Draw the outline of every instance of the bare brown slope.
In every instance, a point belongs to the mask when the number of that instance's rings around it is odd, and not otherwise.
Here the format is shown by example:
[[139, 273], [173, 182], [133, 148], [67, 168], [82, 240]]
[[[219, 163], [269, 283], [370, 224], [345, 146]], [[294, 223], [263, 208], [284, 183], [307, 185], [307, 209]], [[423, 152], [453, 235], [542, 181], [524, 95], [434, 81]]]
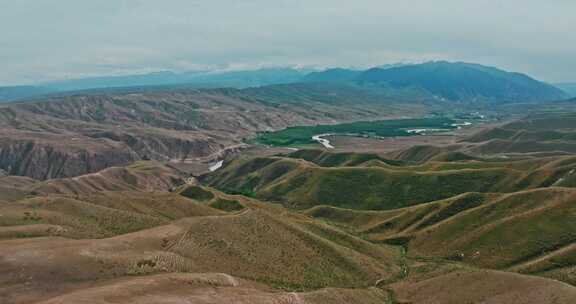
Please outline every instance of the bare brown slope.
[[119, 304], [128, 302], [138, 304], [200, 303], [213, 304], [225, 304], [229, 303], [252, 304], [284, 303], [289, 304], [371, 304], [396, 302], [417, 304], [432, 303], [474, 303], [478, 302], [496, 304], [536, 304], [545, 303], [570, 304], [576, 295], [573, 287], [554, 281], [506, 273], [486, 271], [468, 271], [448, 274], [426, 280], [414, 281], [394, 285], [393, 292], [376, 288], [358, 289], [345, 289], [331, 288], [308, 292], [289, 292], [275, 290], [260, 284], [223, 274], [208, 273], [202, 274], [169, 274], [118, 279], [68, 293], [38, 304], [74, 303], [107, 304]]
[[365, 289], [338, 289], [332, 288], [309, 292], [290, 292], [275, 290], [264, 285], [222, 274], [207, 273], [205, 274], [170, 274], [118, 279], [100, 284], [93, 287], [80, 290], [39, 303], [40, 304], [73, 303], [84, 304], [120, 304], [124, 303], [145, 304], [201, 303], [212, 304], [226, 304], [230, 303], [247, 304], [291, 303], [296, 304], [332, 303], [337, 304], [377, 304], [384, 303], [388, 298], [387, 292], [375, 288]]
[[64, 195], [77, 197], [81, 195], [92, 194], [109, 191], [166, 191], [176, 187], [184, 183], [184, 174], [177, 170], [163, 165], [158, 162], [152, 161], [141, 161], [125, 167], [112, 167], [101, 171], [72, 178], [54, 179], [46, 181], [39, 181], [24, 177], [12, 176], [0, 177], [0, 189], [5, 189], [0, 194], [0, 199], [8, 201], [15, 201], [27, 197], [43, 195]]
[[355, 287], [370, 286], [379, 279], [393, 277], [399, 272], [399, 252], [393, 248], [374, 245], [329, 227], [312, 222], [304, 217], [289, 213], [273, 216], [261, 209], [247, 211], [233, 215], [187, 218], [168, 225], [107, 239], [95, 240], [71, 240], [60, 238], [44, 238], [0, 241], [0, 268], [5, 270], [0, 278], [0, 298], [5, 303], [17, 303], [31, 294], [42, 295], [59, 290], [64, 291], [67, 285], [130, 275], [141, 275], [165, 272], [222, 272], [276, 286], [304, 289], [324, 287]]
[[13, 176], [5, 176], [0, 178], [0, 201], [14, 201], [23, 198], [27, 195], [27, 188], [36, 183], [37, 181], [30, 178], [25, 177]]
[[399, 303], [428, 304], [438, 303], [447, 304], [477, 303], [494, 304], [507, 304], [511, 303], [518, 304], [560, 303], [566, 304], [573, 303], [576, 298], [576, 289], [572, 286], [552, 280], [509, 273], [490, 271], [467, 271], [463, 272], [455, 272], [425, 280], [409, 280], [393, 285], [395, 296]]
[[108, 167], [126, 165], [141, 158], [125, 144], [106, 139], [90, 139], [70, 133], [60, 134], [54, 134], [44, 131], [33, 132], [7, 129], [0, 129], [0, 167], [6, 170], [9, 174], [27, 176], [40, 180], [61, 177], [75, 176], [104, 169]]
[[61, 236], [78, 239], [87, 238], [103, 238], [137, 231], [161, 225], [165, 225], [173, 220], [188, 217], [218, 215], [222, 212], [200, 203], [175, 194], [155, 192], [151, 193], [133, 192], [108, 192], [100, 194], [84, 196], [76, 199], [68, 197], [56, 196], [42, 196], [13, 202], [5, 203], [0, 206], [0, 239], [24, 238], [48, 236]]
[[[555, 281], [510, 274], [417, 262], [407, 271], [401, 258], [392, 248], [375, 245], [309, 220], [296, 214], [275, 212], [274, 220], [265, 213], [268, 208], [279, 209], [251, 201], [247, 204], [257, 209], [235, 215], [202, 217], [180, 221], [173, 224], [113, 238], [98, 240], [68, 240], [60, 238], [47, 238], [0, 241], [0, 267], [5, 270], [0, 277], [0, 299], [5, 303], [138, 303], [229, 303], [383, 303], [392, 300], [399, 302], [426, 303], [430, 299], [436, 299], [442, 303], [476, 302], [480, 299], [489, 303], [504, 304], [516, 299], [514, 303], [537, 304], [553, 299], [562, 304], [569, 304], [576, 292], [575, 288]], [[270, 287], [282, 287], [291, 291], [326, 286], [332, 288], [303, 292], [280, 291]], [[362, 287], [348, 290], [341, 287]]]
[[105, 191], [166, 191], [184, 183], [184, 174], [176, 170], [153, 161], [139, 162], [123, 167], [112, 167], [101, 171], [72, 178], [54, 179], [38, 183], [29, 189], [35, 194], [72, 194], [76, 195], [94, 193]]
[[166, 224], [172, 220], [185, 217], [222, 214], [222, 212], [168, 191], [182, 185], [184, 181], [180, 172], [153, 161], [135, 163], [126, 167], [112, 167], [99, 172], [71, 178], [43, 181], [36, 181], [29, 178], [11, 176], [0, 178], [0, 185], [9, 191], [0, 194], [5, 201], [0, 207], [0, 239], [7, 239], [17, 237], [62, 236], [77, 238], [103, 238]]

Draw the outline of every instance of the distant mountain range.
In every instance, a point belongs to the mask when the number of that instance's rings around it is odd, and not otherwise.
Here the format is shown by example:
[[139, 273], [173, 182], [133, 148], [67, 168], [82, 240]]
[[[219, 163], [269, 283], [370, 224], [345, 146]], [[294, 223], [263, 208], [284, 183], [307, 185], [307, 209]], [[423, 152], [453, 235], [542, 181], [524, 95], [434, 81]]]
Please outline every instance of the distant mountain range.
[[139, 75], [134, 75], [92, 78], [69, 80], [47, 83], [46, 86], [59, 91], [80, 90], [102, 88], [144, 86], [173, 85], [182, 84], [194, 84], [200, 87], [206, 87], [210, 88], [219, 87], [228, 87], [241, 88], [277, 84], [297, 82], [309, 72], [309, 70], [301, 70], [290, 68], [266, 68], [255, 70], [220, 72], [189, 72], [183, 73], [165, 72], [161, 72]]
[[0, 87], [0, 102], [16, 100], [51, 93], [55, 90], [49, 88], [34, 86], [8, 86], [6, 87]]
[[159, 72], [137, 75], [95, 77], [65, 80], [44, 83], [37, 86], [24, 86], [0, 87], [0, 102], [19, 100], [54, 94], [71, 93], [81, 93], [87, 90], [110, 90], [114, 91], [120, 88], [138, 88], [143, 89], [159, 87], [218, 88], [228, 87], [233, 88], [243, 88], [298, 82], [312, 70], [287, 68], [265, 68], [265, 69], [241, 71], [217, 72], [187, 72], [183, 73], [167, 72]]
[[572, 97], [576, 97], [576, 83], [556, 83], [555, 86], [561, 89]]
[[144, 89], [160, 86], [164, 87], [215, 88], [225, 87], [236, 88], [244, 88], [265, 86], [279, 84], [306, 83], [344, 83], [364, 89], [379, 90], [391, 95], [399, 95], [436, 100], [460, 102], [527, 102], [560, 100], [576, 95], [576, 84], [558, 84], [561, 89], [534, 79], [524, 74], [508, 72], [496, 68], [467, 63], [438, 61], [419, 64], [404, 64], [386, 65], [366, 70], [359, 70], [340, 68], [333, 68], [322, 71], [288, 68], [269, 68], [246, 71], [212, 72], [188, 72], [184, 73], [164, 72], [136, 75], [101, 77], [65, 80], [46, 83], [36, 86], [0, 87], [0, 102], [27, 99], [45, 95], [88, 90], [106, 90], [129, 87]]
[[309, 74], [302, 78], [302, 81], [307, 82], [348, 82], [352, 81], [361, 75], [363, 71], [354, 70], [339, 68], [333, 68], [323, 71], [317, 72], [313, 72]]
[[566, 93], [551, 85], [536, 80], [524, 74], [508, 72], [491, 67], [466, 63], [452, 63], [441, 61], [419, 64], [399, 66], [387, 68], [375, 68], [360, 72], [353, 71], [331, 70], [314, 74], [314, 78], [325, 81], [340, 81], [347, 77], [346, 81], [351, 81], [364, 86], [378, 87], [388, 89], [410, 89], [419, 90], [429, 94], [438, 99], [454, 101], [484, 101], [507, 102], [526, 102], [559, 100], [567, 97]]

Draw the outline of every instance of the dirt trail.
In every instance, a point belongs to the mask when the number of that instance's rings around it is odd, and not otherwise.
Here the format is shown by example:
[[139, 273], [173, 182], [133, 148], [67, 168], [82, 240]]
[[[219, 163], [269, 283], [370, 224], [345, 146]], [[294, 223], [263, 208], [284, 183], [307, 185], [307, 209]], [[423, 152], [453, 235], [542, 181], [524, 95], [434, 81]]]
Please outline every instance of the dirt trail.
[[238, 287], [239, 285], [239, 284], [238, 280], [230, 275], [225, 273], [221, 273], [221, 275], [225, 277], [229, 284], [233, 287]]
[[521, 271], [546, 260], [558, 255], [564, 254], [576, 249], [576, 243], [572, 243], [572, 244], [567, 245], [557, 250], [550, 252], [527, 261], [509, 268], [506, 270], [511, 271]]

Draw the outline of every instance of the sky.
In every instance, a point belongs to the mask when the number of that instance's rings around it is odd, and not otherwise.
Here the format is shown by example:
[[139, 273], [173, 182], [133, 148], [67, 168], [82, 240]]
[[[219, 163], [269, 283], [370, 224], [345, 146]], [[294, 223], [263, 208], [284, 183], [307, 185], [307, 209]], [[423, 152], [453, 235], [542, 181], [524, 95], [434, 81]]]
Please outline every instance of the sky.
[[295, 66], [306, 67], [368, 67], [399, 62], [406, 63], [440, 60], [475, 62], [524, 73], [549, 82], [576, 82], [576, 0], [242, 0], [0, 0], [0, 85], [28, 84], [52, 80], [104, 75], [135, 74], [157, 71], [222, 70], [254, 69], [261, 67]]

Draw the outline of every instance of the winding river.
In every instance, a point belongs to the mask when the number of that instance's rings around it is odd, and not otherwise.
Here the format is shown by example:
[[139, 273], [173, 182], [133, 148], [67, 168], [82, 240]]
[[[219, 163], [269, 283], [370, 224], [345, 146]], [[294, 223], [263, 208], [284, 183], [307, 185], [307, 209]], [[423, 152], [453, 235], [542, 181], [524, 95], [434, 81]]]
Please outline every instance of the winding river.
[[320, 134], [312, 137], [312, 140], [316, 141], [323, 145], [325, 148], [329, 149], [333, 149], [336, 148], [332, 145], [331, 144], [329, 140], [322, 137], [329, 136], [333, 135], [331, 134]]

